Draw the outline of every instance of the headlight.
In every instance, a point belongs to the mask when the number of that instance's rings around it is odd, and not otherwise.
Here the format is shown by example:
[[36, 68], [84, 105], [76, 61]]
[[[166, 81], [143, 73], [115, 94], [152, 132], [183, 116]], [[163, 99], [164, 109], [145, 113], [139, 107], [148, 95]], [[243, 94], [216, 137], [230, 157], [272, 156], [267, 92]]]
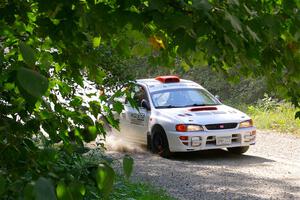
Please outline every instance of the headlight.
[[244, 121], [239, 124], [239, 128], [245, 128], [252, 127], [253, 126], [253, 122], [251, 118], [250, 120], [248, 120]]
[[200, 125], [193, 125], [183, 124], [179, 124], [177, 125], [176, 126], [176, 131], [181, 132], [189, 132], [202, 131], [204, 130], [202, 126]]

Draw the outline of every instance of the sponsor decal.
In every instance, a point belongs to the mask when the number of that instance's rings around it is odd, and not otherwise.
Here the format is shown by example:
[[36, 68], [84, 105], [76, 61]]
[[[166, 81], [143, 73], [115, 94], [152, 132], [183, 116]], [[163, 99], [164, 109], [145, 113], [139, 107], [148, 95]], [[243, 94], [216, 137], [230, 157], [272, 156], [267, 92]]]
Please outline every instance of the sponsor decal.
[[145, 118], [145, 114], [143, 113], [131, 113], [130, 116], [130, 123], [140, 125], [144, 125]]

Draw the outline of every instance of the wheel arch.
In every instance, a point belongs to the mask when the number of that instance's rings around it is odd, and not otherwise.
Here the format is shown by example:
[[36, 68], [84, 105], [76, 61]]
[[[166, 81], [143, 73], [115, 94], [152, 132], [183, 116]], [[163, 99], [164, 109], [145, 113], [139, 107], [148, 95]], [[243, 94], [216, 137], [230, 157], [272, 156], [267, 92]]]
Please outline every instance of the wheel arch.
[[163, 132], [160, 133], [164, 135], [163, 136], [166, 138], [167, 144], [169, 147], [169, 143], [167, 135], [165, 130], [162, 125], [158, 124], [156, 124], [152, 126], [150, 134], [151, 142], [152, 142], [153, 137], [157, 130], [158, 132], [159, 130]]
[[151, 134], [155, 133], [153, 132], [159, 129], [163, 130], [165, 132], [164, 128], [159, 124], [154, 124], [151, 129]]

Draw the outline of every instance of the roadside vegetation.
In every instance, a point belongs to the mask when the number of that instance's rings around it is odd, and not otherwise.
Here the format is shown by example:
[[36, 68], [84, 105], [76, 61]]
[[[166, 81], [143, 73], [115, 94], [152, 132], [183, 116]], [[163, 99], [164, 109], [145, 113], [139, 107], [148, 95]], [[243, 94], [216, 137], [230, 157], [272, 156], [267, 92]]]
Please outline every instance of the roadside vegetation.
[[136, 183], [128, 182], [124, 180], [120, 180], [120, 182], [117, 182], [115, 189], [110, 196], [112, 200], [128, 199], [129, 200], [174, 200], [174, 198], [170, 197], [164, 190], [156, 188], [155, 186], [145, 183]]
[[294, 106], [289, 103], [285, 102], [279, 102], [266, 95], [266, 97], [253, 104], [233, 105], [250, 115], [254, 121], [255, 126], [259, 129], [275, 130], [274, 131], [286, 134], [294, 134], [300, 136], [300, 119], [295, 119], [294, 114], [298, 110]]

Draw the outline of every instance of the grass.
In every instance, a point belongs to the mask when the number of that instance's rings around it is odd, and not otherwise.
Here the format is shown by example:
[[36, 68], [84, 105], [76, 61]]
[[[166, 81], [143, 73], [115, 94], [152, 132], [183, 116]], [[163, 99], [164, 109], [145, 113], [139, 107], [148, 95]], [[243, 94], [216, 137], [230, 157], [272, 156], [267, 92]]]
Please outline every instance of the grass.
[[241, 110], [251, 116], [254, 121], [255, 126], [259, 129], [263, 129], [272, 130], [284, 133], [289, 133], [294, 134], [300, 136], [300, 119], [295, 119], [295, 113], [298, 110], [288, 103], [263, 102], [253, 105], [244, 105], [246, 104], [241, 105], [233, 106]]
[[104, 198], [97, 188], [93, 184], [87, 189], [89, 192], [89, 196], [86, 196], [85, 199], [92, 199], [115, 200], [175, 200], [175, 198], [170, 197], [166, 191], [157, 187], [147, 183], [141, 182], [132, 181], [131, 178], [126, 178], [124, 172], [120, 167], [124, 164], [119, 160], [111, 157], [103, 152], [103, 150], [99, 148], [91, 149], [89, 153], [85, 154], [85, 160], [94, 163], [101, 163], [105, 162], [110, 164], [113, 167], [116, 174], [112, 190], [108, 197], [109, 198]]
[[112, 195], [111, 193], [110, 199], [115, 200], [123, 199], [126, 200], [174, 200], [174, 198], [170, 197], [164, 190], [158, 189], [154, 187], [149, 184], [143, 183], [137, 183], [129, 182], [126, 180], [122, 178], [120, 178], [117, 182], [114, 189]]

